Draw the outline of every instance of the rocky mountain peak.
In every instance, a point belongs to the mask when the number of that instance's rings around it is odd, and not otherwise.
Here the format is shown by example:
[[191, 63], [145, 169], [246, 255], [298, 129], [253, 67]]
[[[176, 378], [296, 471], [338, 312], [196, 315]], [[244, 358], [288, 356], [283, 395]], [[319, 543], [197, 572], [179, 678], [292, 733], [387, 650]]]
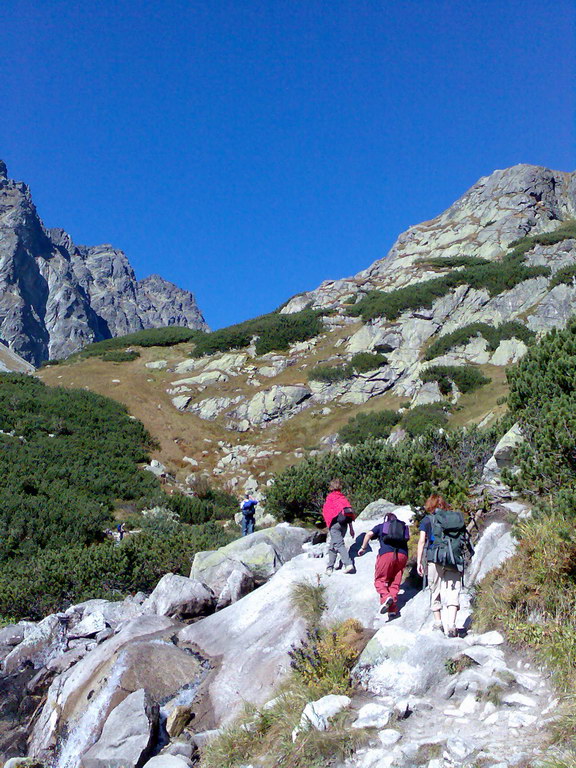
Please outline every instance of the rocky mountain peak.
[[89, 343], [143, 329], [167, 325], [179, 325], [206, 330], [207, 326], [192, 294], [155, 275], [138, 282], [125, 253], [109, 244], [94, 246], [76, 245], [70, 235], [61, 228], [46, 229], [39, 217], [26, 184], [8, 179], [5, 162], [0, 161], [0, 320], [0, 341], [27, 360], [36, 365], [47, 359], [67, 356]]

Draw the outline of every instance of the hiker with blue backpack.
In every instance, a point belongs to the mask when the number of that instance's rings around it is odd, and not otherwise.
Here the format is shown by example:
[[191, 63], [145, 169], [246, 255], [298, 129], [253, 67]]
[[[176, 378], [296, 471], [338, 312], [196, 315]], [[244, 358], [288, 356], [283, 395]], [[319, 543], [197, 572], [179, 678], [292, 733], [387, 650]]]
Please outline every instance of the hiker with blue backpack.
[[250, 494], [246, 494], [243, 500], [240, 504], [242, 515], [242, 535], [245, 536], [254, 532], [255, 526], [255, 509], [258, 503]]
[[380, 596], [380, 614], [387, 614], [391, 618], [398, 614], [397, 600], [403, 573], [408, 559], [408, 549], [409, 531], [408, 526], [393, 513], [387, 513], [382, 522], [366, 533], [358, 555], [361, 556], [365, 554], [370, 540], [374, 538], [378, 539], [380, 546], [375, 566], [374, 583], [376, 590]]
[[431, 609], [434, 615], [434, 630], [445, 631], [442, 619], [442, 606], [446, 606], [446, 635], [452, 638], [458, 637], [456, 626], [456, 617], [459, 610], [466, 550], [472, 551], [463, 515], [459, 512], [452, 509], [441, 495], [433, 494], [427, 500], [424, 506], [427, 515], [421, 520], [417, 556], [417, 569], [420, 576], [427, 578], [430, 589]]

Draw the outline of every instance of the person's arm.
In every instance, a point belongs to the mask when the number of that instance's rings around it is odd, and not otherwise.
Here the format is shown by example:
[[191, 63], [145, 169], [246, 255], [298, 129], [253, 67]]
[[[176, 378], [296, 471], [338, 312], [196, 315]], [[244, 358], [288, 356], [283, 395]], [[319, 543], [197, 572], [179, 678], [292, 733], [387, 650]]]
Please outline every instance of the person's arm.
[[363, 542], [361, 547], [358, 552], [358, 555], [361, 556], [366, 552], [369, 541], [374, 537], [374, 533], [370, 530], [365, 534]]
[[427, 540], [427, 536], [425, 531], [420, 531], [420, 535], [418, 543], [417, 554], [417, 571], [420, 576], [424, 576], [423, 561], [423, 556]]

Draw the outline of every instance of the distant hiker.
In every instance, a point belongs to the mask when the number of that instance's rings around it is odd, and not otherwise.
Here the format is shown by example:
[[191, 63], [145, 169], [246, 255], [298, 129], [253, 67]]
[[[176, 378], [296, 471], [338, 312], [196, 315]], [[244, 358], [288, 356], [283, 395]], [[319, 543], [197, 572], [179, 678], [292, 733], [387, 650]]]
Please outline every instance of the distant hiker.
[[117, 525], [117, 530], [118, 536], [120, 541], [122, 541], [125, 533], [126, 533], [126, 530], [125, 523], [121, 523]]
[[426, 571], [430, 589], [431, 609], [434, 615], [434, 628], [443, 632], [442, 605], [446, 605], [447, 619], [447, 637], [457, 637], [456, 618], [460, 605], [459, 599], [462, 586], [462, 576], [464, 568], [464, 558], [466, 545], [470, 548], [465, 522], [461, 513], [452, 509], [442, 496], [434, 494], [429, 497], [424, 506], [427, 514], [421, 521], [417, 555], [417, 571], [423, 577]]
[[344, 566], [344, 573], [354, 573], [354, 568], [344, 541], [347, 530], [354, 537], [353, 521], [355, 516], [350, 503], [346, 496], [342, 493], [342, 481], [334, 478], [329, 485], [329, 492], [324, 503], [322, 514], [329, 532], [328, 538], [329, 550], [327, 574], [332, 574], [337, 555], [339, 555]]
[[242, 535], [245, 536], [254, 532], [255, 526], [255, 509], [258, 503], [250, 494], [246, 494], [243, 500], [240, 504], [240, 506], [242, 513]]
[[358, 553], [360, 557], [365, 554], [369, 541], [373, 538], [378, 538], [380, 546], [375, 566], [374, 582], [376, 590], [380, 596], [380, 613], [395, 617], [398, 612], [397, 599], [403, 572], [408, 560], [408, 549], [409, 531], [408, 526], [393, 513], [387, 513], [382, 522], [366, 533], [361, 547]]

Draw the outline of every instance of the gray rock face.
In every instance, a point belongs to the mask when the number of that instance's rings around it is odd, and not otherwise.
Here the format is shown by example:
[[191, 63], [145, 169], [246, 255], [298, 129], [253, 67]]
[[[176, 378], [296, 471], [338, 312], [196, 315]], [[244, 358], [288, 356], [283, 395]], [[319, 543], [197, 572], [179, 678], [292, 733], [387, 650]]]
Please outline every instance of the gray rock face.
[[36, 211], [29, 189], [25, 184], [7, 179], [3, 162], [0, 171], [0, 341], [26, 360], [36, 365], [47, 359], [67, 356], [88, 343], [152, 327], [175, 325], [206, 329], [206, 325], [192, 295], [156, 275], [137, 281], [133, 270], [123, 252], [108, 245], [89, 247], [75, 245], [69, 235], [61, 229], [45, 229]]
[[206, 586], [199, 582], [173, 573], [168, 573], [161, 578], [151, 595], [143, 605], [143, 613], [153, 613], [160, 616], [179, 617], [195, 617], [209, 612], [214, 607], [214, 595]]
[[82, 759], [82, 768], [123, 768], [127, 766], [141, 765], [148, 755], [158, 726], [159, 706], [150, 702], [143, 688], [126, 697], [110, 714], [104, 725], [100, 738], [85, 754]]
[[289, 414], [293, 414], [302, 403], [312, 395], [308, 387], [300, 385], [289, 385], [283, 386], [275, 385], [270, 389], [259, 392], [249, 401], [241, 405], [229, 414], [232, 420], [230, 424], [231, 428], [246, 432], [253, 425], [264, 425], [268, 422], [276, 420]]

